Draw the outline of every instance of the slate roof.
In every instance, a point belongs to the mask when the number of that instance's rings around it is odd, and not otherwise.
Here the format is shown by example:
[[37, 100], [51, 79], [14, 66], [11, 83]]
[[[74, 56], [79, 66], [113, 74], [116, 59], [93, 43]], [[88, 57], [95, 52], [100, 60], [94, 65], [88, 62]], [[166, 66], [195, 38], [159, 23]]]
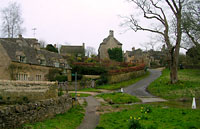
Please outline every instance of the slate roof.
[[61, 54], [72, 53], [70, 54], [80, 53], [84, 53], [84, 51], [85, 51], [83, 46], [66, 46], [62, 45], [60, 51]]
[[114, 37], [109, 35], [108, 37], [104, 39], [102, 43], [100, 45], [106, 44], [106, 43], [110, 40], [111, 36], [118, 45], [122, 45], [122, 43], [121, 43], [115, 38]]
[[[41, 55], [45, 58], [46, 63], [45, 66], [53, 67], [56, 65], [53, 63], [58, 62], [60, 63], [60, 60], [64, 60], [62, 56], [57, 53], [52, 52], [45, 50], [37, 50], [29, 45], [33, 43], [31, 42], [26, 42], [29, 41], [33, 41], [35, 40], [27, 39], [23, 39], [23, 45], [21, 45], [18, 43], [15, 42], [18, 40], [14, 39], [8, 39], [4, 38], [3, 40], [1, 37], [0, 42], [0, 44], [3, 46], [11, 60], [15, 62], [19, 62], [19, 58], [18, 60], [16, 54], [18, 52], [23, 52], [26, 58], [26, 62], [27, 64], [40, 65], [40, 62], [38, 60], [38, 56]], [[66, 67], [69, 68], [70, 68], [70, 65], [69, 67], [66, 61]]]

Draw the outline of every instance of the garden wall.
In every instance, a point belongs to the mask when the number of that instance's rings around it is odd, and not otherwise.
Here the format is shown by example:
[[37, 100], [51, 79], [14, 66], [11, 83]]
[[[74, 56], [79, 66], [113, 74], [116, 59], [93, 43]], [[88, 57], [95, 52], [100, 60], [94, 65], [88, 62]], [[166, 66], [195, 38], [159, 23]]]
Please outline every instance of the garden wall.
[[[77, 90], [80, 90], [86, 88], [92, 88], [96, 87], [96, 85], [94, 81], [92, 85], [92, 81], [88, 81], [80, 80], [82, 81], [78, 81], [77, 84]], [[75, 82], [68, 82], [64, 83], [60, 83], [58, 87], [60, 89], [70, 91], [71, 90], [75, 90]]]
[[7, 103], [23, 103], [24, 101], [29, 102], [45, 99], [53, 98], [58, 96], [57, 85], [57, 83], [55, 82], [46, 82], [22, 81], [14, 81], [4, 80], [0, 80], [0, 102]]
[[56, 115], [57, 114], [64, 113], [71, 108], [72, 104], [72, 100], [69, 95], [63, 95], [63, 96], [55, 98], [45, 100], [37, 101], [39, 102], [28, 103], [21, 105], [8, 106], [0, 109], [0, 128], [3, 129], [19, 128], [22, 124], [27, 123], [33, 123], [39, 121], [46, 120], [44, 119], [50, 118]]
[[128, 80], [141, 76], [145, 74], [145, 71], [143, 70], [139, 70], [141, 71], [137, 71], [125, 73], [114, 75], [110, 75], [108, 78], [108, 82], [109, 84], [116, 83]]

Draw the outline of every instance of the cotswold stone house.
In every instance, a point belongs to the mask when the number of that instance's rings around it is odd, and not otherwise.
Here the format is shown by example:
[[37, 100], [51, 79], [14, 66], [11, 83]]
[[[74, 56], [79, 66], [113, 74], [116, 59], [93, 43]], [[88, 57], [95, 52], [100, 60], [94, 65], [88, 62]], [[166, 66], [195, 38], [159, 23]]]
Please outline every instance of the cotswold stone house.
[[76, 56], [80, 57], [84, 57], [85, 55], [85, 44], [84, 42], [82, 46], [75, 46], [67, 45], [69, 46], [62, 45], [60, 50], [60, 54], [64, 56], [73, 56], [78, 57]]
[[132, 51], [126, 51], [126, 53], [124, 55], [125, 62], [129, 63], [142, 64], [140, 63], [145, 64], [148, 66], [150, 66], [150, 59], [148, 58], [150, 58], [147, 52], [144, 52], [140, 49], [135, 50], [134, 46], [132, 49]]
[[98, 51], [98, 55], [101, 60], [107, 59], [111, 59], [109, 58], [108, 49], [117, 48], [115, 47], [122, 48], [122, 44], [114, 37], [114, 33], [111, 29], [109, 35], [109, 36], [103, 40], [103, 41], [100, 45]]
[[62, 56], [57, 53], [55, 53], [40, 49], [40, 45], [37, 40], [38, 39], [33, 39], [23, 38], [20, 34], [19, 38], [1, 38], [0, 41], [0, 80], [12, 80], [33, 81], [46, 81], [48, 80], [46, 76], [49, 74], [49, 70], [54, 68], [57, 69], [62, 70], [65, 74], [69, 73], [68, 80], [72, 79], [71, 78], [71, 73], [70, 69], [71, 69], [67, 62]]

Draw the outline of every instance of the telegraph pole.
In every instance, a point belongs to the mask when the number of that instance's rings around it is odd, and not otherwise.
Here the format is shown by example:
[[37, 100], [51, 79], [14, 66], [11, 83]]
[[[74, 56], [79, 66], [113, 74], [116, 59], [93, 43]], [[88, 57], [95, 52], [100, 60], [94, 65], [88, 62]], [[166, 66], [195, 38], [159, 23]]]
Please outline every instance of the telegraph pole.
[[31, 29], [33, 30], [33, 34], [35, 38], [37, 28], [36, 28]]

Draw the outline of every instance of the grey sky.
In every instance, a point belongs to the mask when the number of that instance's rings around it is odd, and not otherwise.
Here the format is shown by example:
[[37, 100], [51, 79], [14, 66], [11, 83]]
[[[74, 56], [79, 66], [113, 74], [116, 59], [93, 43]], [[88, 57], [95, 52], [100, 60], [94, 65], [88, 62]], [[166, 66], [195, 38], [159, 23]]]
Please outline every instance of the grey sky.
[[0, 0], [0, 8], [6, 7], [9, 1], [16, 1], [21, 4], [22, 11], [22, 15], [24, 20], [24, 26], [26, 29], [25, 35], [24, 33], [23, 36], [28, 38], [33, 36], [33, 28], [37, 28], [35, 37], [40, 40], [44, 40], [48, 43], [55, 44], [63, 44], [67, 42], [71, 45], [80, 45], [84, 42], [86, 46], [90, 46], [94, 47], [97, 51], [100, 43], [108, 36], [110, 29], [114, 30], [114, 34], [117, 39], [123, 44], [123, 50], [129, 50], [133, 47], [140, 48], [140, 43], [147, 42], [149, 38], [146, 33], [142, 32], [136, 32], [130, 31], [123, 33], [125, 29], [119, 26], [122, 20], [118, 15], [127, 15], [134, 11], [131, 5], [125, 0]]

